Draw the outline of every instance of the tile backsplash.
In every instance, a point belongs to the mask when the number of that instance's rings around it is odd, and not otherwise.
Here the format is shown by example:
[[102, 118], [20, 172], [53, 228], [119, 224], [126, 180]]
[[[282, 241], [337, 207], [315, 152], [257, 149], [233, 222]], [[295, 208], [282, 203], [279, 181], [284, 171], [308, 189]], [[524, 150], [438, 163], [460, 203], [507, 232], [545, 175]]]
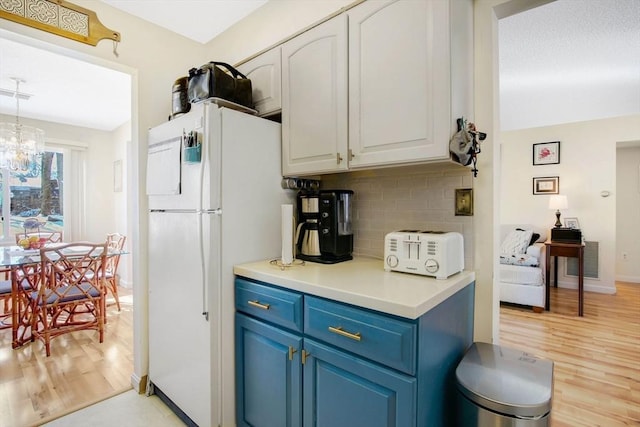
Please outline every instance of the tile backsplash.
[[411, 229], [441, 231], [453, 231], [461, 233], [464, 239], [465, 269], [473, 269], [473, 216], [455, 216], [454, 204], [456, 188], [473, 188], [473, 178], [470, 169], [455, 165], [418, 165], [334, 174], [322, 176], [320, 189], [349, 189], [354, 191], [353, 206], [354, 254], [374, 257], [382, 259], [384, 254], [384, 237], [388, 232], [404, 229]]

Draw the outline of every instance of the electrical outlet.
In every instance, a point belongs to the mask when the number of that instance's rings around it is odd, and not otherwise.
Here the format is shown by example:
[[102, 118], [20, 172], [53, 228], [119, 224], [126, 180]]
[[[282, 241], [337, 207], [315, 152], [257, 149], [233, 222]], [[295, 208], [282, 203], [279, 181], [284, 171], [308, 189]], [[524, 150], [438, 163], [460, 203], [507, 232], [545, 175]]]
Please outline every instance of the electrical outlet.
[[626, 252], [622, 252], [622, 257], [623, 261], [627, 261], [628, 259], [628, 253]]

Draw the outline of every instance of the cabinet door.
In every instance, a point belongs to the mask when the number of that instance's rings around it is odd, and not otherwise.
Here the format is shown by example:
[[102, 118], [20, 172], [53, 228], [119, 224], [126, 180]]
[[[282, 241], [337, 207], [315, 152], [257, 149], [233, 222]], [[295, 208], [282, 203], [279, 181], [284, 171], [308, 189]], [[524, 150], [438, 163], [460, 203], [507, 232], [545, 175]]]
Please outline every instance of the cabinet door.
[[261, 117], [281, 110], [281, 64], [280, 47], [276, 47], [248, 61], [237, 67], [239, 71], [246, 75], [251, 80], [252, 86], [252, 94], [254, 107], [258, 112]]
[[300, 353], [302, 338], [241, 314], [236, 314], [236, 421], [238, 426], [249, 427], [300, 427], [302, 422], [301, 382], [302, 384]]
[[307, 354], [304, 369], [304, 427], [352, 427], [356, 426], [379, 427], [401, 426], [406, 427], [416, 426], [416, 379], [370, 363], [351, 355], [344, 353], [305, 338], [304, 349]]
[[347, 165], [347, 16], [342, 14], [286, 42], [282, 47], [282, 101], [283, 175], [292, 176], [346, 170]]
[[350, 167], [358, 167], [448, 158], [450, 131], [455, 121], [450, 116], [451, 109], [450, 92], [450, 70], [449, 1], [369, 0], [348, 11], [349, 23], [349, 146], [351, 150]]

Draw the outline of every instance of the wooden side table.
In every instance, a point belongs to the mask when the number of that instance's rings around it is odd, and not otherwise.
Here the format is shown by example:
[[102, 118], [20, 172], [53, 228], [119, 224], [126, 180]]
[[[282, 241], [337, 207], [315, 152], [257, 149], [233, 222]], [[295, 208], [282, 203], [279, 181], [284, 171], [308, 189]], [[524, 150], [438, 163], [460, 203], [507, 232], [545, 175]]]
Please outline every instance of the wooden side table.
[[545, 310], [550, 310], [550, 260], [552, 255], [554, 258], [554, 286], [557, 287], [558, 279], [558, 256], [578, 258], [578, 315], [583, 317], [584, 289], [584, 243], [569, 243], [548, 241], [545, 242], [546, 248], [546, 257]]

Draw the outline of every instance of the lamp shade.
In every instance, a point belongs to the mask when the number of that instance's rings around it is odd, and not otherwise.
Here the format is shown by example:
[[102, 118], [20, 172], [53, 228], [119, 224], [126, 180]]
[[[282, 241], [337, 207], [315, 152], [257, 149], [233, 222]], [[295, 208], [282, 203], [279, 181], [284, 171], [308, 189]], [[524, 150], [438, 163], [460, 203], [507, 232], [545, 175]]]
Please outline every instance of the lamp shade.
[[549, 201], [549, 209], [558, 210], [563, 209], [567, 209], [568, 207], [567, 196], [565, 195], [551, 195]]

